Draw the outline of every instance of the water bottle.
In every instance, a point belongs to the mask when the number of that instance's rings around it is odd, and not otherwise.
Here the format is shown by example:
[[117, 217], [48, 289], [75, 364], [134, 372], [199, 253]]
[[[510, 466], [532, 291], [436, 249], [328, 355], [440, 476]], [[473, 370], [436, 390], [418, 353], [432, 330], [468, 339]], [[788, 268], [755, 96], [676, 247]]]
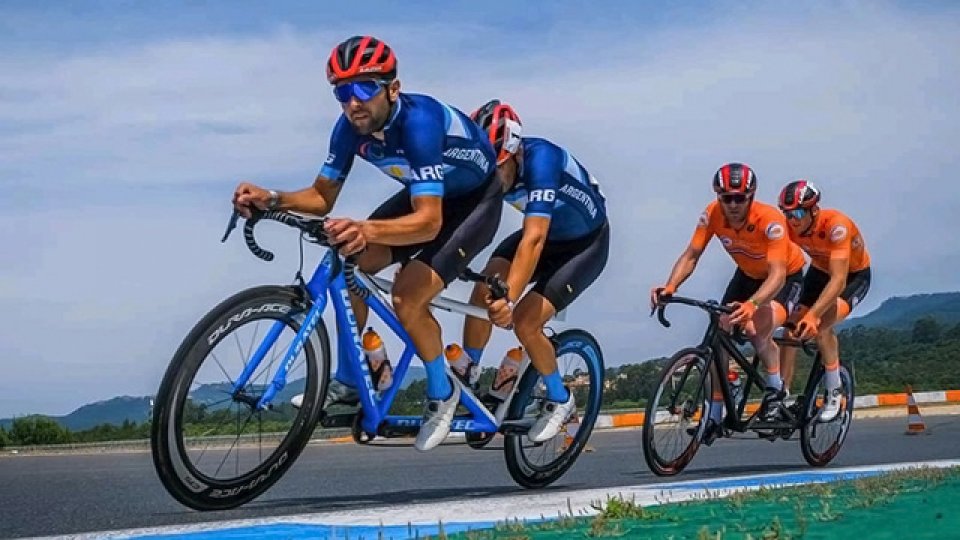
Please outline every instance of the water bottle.
[[445, 348], [444, 353], [447, 361], [452, 369], [462, 381], [467, 380], [468, 370], [471, 360], [462, 347], [455, 343], [451, 343]]
[[379, 335], [374, 331], [372, 327], [368, 327], [362, 338], [362, 345], [366, 358], [374, 385], [377, 390], [384, 390], [390, 387], [393, 381], [392, 372], [392, 368], [383, 342]]
[[524, 353], [522, 347], [519, 346], [509, 350], [503, 358], [496, 375], [495, 379], [491, 385], [489, 395], [503, 401], [505, 401], [512, 391], [518, 379], [520, 366]]
[[730, 361], [727, 372], [727, 378], [731, 391], [731, 395], [734, 405], [738, 408], [743, 397], [743, 390], [742, 372], [738, 365], [734, 362]]

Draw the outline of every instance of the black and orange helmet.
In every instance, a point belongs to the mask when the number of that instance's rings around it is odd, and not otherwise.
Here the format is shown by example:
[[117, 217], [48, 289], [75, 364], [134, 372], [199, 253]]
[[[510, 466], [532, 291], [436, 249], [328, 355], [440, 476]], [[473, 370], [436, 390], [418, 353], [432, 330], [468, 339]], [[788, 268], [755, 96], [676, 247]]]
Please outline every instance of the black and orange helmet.
[[487, 134], [497, 156], [497, 164], [500, 165], [520, 148], [522, 132], [522, 124], [520, 118], [511, 106], [494, 99], [485, 104], [471, 114], [471, 119], [481, 127]]
[[728, 163], [718, 169], [713, 178], [713, 188], [715, 192], [719, 194], [728, 193], [742, 193], [747, 195], [751, 195], [756, 191], [757, 181], [755, 173], [748, 165], [739, 163]]
[[397, 59], [391, 48], [385, 43], [372, 36], [354, 36], [344, 41], [333, 48], [327, 63], [327, 78], [330, 84], [336, 85], [345, 80], [360, 76], [374, 76], [382, 80], [393, 80], [396, 76]]
[[810, 209], [819, 203], [821, 196], [820, 192], [812, 182], [801, 179], [788, 183], [782, 190], [779, 196], [778, 204], [780, 209], [785, 212], [801, 208]]

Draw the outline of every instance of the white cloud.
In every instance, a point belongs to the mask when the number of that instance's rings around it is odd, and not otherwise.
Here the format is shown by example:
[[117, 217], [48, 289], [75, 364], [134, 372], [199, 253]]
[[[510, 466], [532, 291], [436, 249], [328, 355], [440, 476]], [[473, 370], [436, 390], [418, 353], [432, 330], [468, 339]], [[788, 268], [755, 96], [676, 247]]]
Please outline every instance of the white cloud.
[[[610, 366], [665, 354], [697, 337], [704, 319], [676, 308], [674, 329], [664, 330], [646, 315], [647, 290], [664, 279], [710, 196], [709, 179], [716, 167], [728, 160], [745, 160], [759, 171], [761, 197], [772, 201], [781, 185], [801, 175], [821, 185], [826, 204], [847, 210], [862, 227], [874, 260], [875, 282], [861, 315], [892, 294], [957, 288], [958, 256], [943, 233], [958, 229], [955, 149], [959, 140], [960, 34], [957, 15], [908, 13], [873, 4], [826, 5], [806, 8], [802, 17], [783, 17], [771, 12], [731, 12], [728, 20], [638, 32], [629, 16], [617, 27], [556, 32], [546, 41], [519, 45], [516, 54], [504, 55], [503, 40], [517, 37], [491, 28], [428, 26], [413, 35], [405, 26], [375, 29], [399, 51], [404, 89], [434, 94], [467, 111], [496, 95], [516, 105], [530, 134], [544, 136], [570, 148], [600, 180], [609, 198], [614, 248], [603, 278], [573, 308], [567, 323], [586, 327], [600, 337]], [[326, 53], [345, 32], [308, 33], [284, 29], [254, 38], [216, 36], [151, 43], [60, 58], [16, 57], [0, 78], [0, 186], [12, 189], [11, 211], [0, 218], [3, 303], [20, 306], [3, 314], [5, 375], [0, 380], [0, 416], [31, 411], [62, 413], [83, 402], [122, 393], [151, 393], [176, 345], [199, 315], [235, 289], [261, 282], [288, 282], [297, 253], [291, 241], [271, 266], [256, 262], [237, 239], [226, 247], [216, 243], [225, 223], [229, 193], [237, 180], [250, 177], [289, 190], [309, 183], [325, 154], [329, 129], [338, 111], [322, 72]], [[340, 214], [363, 215], [397, 188], [368, 165], [358, 164], [337, 210]], [[718, 297], [733, 268], [727, 256], [714, 245], [683, 292]], [[498, 358], [510, 340], [500, 335], [491, 346], [488, 361]], [[447, 340], [458, 338], [460, 322], [444, 317]], [[520, 222], [509, 210], [500, 237]]]

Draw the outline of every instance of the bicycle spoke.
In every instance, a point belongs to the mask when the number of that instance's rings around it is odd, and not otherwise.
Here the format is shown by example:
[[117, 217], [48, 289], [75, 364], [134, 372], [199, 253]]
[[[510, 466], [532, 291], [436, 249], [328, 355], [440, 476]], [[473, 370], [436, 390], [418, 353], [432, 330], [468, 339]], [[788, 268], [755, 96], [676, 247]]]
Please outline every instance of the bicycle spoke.
[[[226, 461], [229, 457], [230, 453], [237, 444], [238, 443], [243, 431], [246, 427], [253, 415], [252, 412], [244, 422], [242, 427], [238, 431], [237, 436], [231, 444], [230, 448], [228, 448], [226, 453], [223, 459], [218, 467], [214, 473], [214, 475], [218, 475]], [[238, 424], [239, 422], [239, 413], [238, 415]]]
[[229, 383], [233, 386], [234, 382], [230, 377], [223, 366], [216, 354], [211, 350], [209, 354], [214, 360], [217, 365], [226, 378]]

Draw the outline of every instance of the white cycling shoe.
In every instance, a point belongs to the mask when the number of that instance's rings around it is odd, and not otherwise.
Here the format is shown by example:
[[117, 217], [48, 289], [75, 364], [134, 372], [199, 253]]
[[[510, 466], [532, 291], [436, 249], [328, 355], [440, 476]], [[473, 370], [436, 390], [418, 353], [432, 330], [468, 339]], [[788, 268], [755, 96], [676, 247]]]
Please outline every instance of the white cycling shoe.
[[451, 379], [453, 391], [450, 397], [445, 400], [433, 399], [428, 399], [425, 405], [423, 419], [416, 439], [415, 446], [419, 451], [426, 451], [434, 448], [444, 441], [450, 432], [452, 419], [460, 399], [461, 392], [459, 382]]
[[576, 408], [575, 400], [572, 392], [568, 392], [569, 396], [565, 402], [561, 403], [547, 400], [543, 402], [540, 412], [536, 420], [527, 434], [528, 439], [533, 442], [543, 442], [553, 438], [559, 433], [564, 423], [574, 412]]
[[833, 421], [837, 417], [840, 412], [841, 408], [843, 393], [841, 388], [836, 388], [828, 391], [824, 405], [819, 415], [819, 421], [824, 423]]

